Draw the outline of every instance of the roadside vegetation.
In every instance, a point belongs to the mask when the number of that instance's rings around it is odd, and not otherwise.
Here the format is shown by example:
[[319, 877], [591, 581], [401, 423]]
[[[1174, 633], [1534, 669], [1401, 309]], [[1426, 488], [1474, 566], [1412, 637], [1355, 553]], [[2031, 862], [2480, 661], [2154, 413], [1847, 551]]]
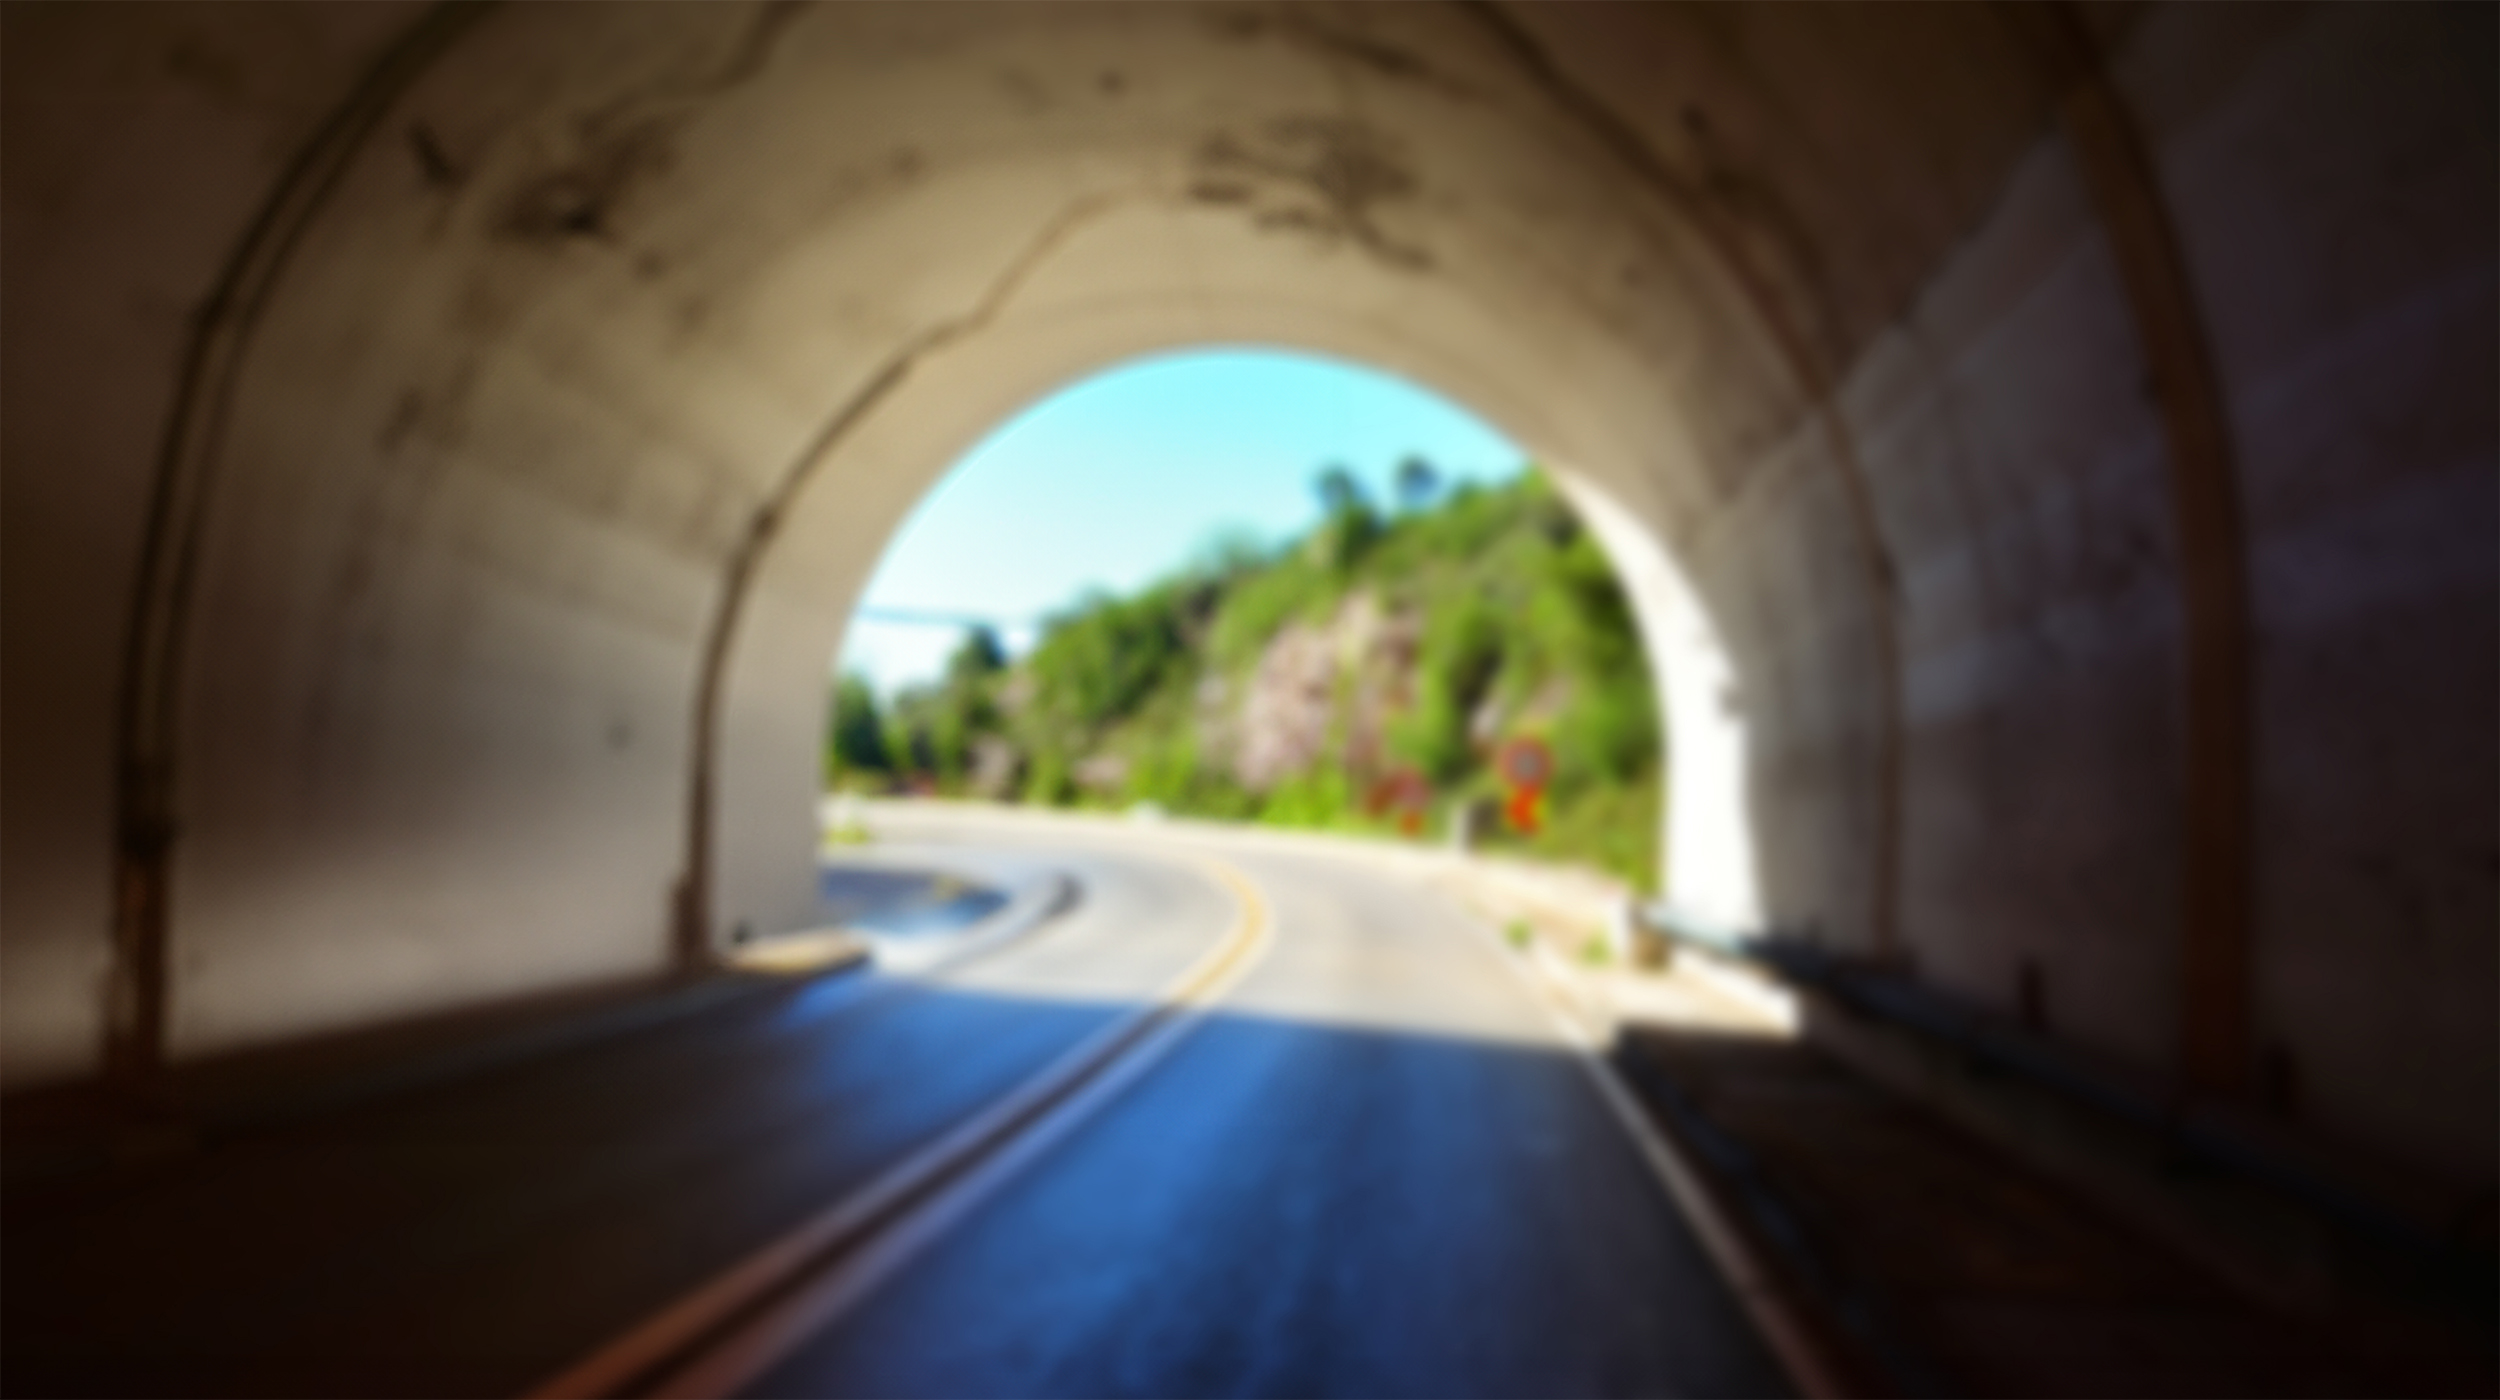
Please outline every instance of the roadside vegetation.
[[[1028, 656], [1011, 662], [993, 634], [971, 629], [938, 680], [881, 702], [864, 678], [846, 674], [836, 685], [826, 745], [826, 782], [837, 790], [930, 792], [1075, 807], [1124, 809], [1146, 804], [1180, 815], [1443, 839], [1463, 819], [1482, 845], [1590, 863], [1653, 889], [1663, 759], [1656, 700], [1629, 606], [1603, 553], [1544, 475], [1532, 468], [1503, 485], [1444, 488], [1429, 464], [1411, 458], [1398, 470], [1394, 504], [1374, 502], [1351, 473], [1331, 468], [1315, 480], [1322, 518], [1307, 534], [1278, 546], [1227, 540], [1133, 596], [1090, 596], [1050, 620]], [[1552, 767], [1529, 832], [1516, 829], [1496, 753], [1520, 737], [1544, 744]]]

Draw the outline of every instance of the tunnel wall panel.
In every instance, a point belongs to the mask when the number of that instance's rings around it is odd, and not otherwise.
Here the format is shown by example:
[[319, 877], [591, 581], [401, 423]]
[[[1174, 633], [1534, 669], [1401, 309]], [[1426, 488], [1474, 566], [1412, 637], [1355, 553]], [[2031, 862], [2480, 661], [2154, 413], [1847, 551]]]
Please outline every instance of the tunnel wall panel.
[[412, 6], [387, 4], [344, 8], [9, 7], [0, 96], [0, 182], [5, 182], [5, 415], [0, 602], [6, 780], [0, 798], [0, 1085], [13, 1086], [88, 1072], [99, 1062], [113, 884], [115, 715], [149, 499], [186, 349], [218, 275], [287, 161], [413, 15]]
[[2158, 141], [2165, 177], [2231, 393], [2255, 603], [2258, 909], [2254, 978], [2261, 1091], [2288, 1112], [2352, 1140], [2387, 1144], [2470, 1179], [2488, 1176], [2500, 1148], [2493, 1028], [2500, 1018], [2500, 816], [2494, 800], [2500, 706], [2500, 540], [2493, 532], [2499, 468], [2500, 184], [2495, 184], [2496, 24], [2489, 8], [2327, 7], [2285, 15], [2186, 7], [2145, 26], [2121, 73]]
[[[297, 242], [238, 382], [207, 508], [186, 666], [182, 840], [175, 857], [171, 1051], [187, 1056], [662, 969], [683, 817], [689, 680], [727, 545], [761, 490], [749, 446], [721, 431], [721, 418], [744, 409], [743, 431], [765, 441], [790, 422], [768, 399], [680, 367], [700, 406], [683, 416], [653, 413], [642, 361], [619, 347], [647, 341], [651, 308], [616, 294], [634, 275], [598, 238], [542, 240], [516, 222], [516, 195], [537, 191], [571, 135], [561, 114], [523, 115], [473, 151], [464, 188], [446, 192], [416, 147], [448, 80], [461, 92], [551, 79], [518, 30], [487, 28], [446, 78], [421, 83], [329, 191], [330, 211]], [[678, 47], [633, 15], [584, 81], [593, 91]]]
[[1879, 772], [1886, 735], [1881, 597], [1870, 582], [1870, 558], [1843, 475], [1849, 468], [1835, 456], [1821, 424], [1807, 422], [1774, 453], [1753, 462], [1746, 491], [1698, 554], [1696, 576], [1703, 590], [1726, 608], [1728, 642], [1737, 659], [1751, 770], [1748, 799], [1759, 831], [1755, 847], [1765, 919], [1774, 927], [1805, 934], [1843, 952], [1876, 952], [1884, 919], [1878, 874], [1886, 816]]
[[2159, 422], [2115, 270], [2062, 141], [2034, 153], [1992, 214], [1854, 373], [1845, 394], [1901, 565], [1905, 692], [1901, 941], [1920, 971], [1956, 993], [2143, 1069], [2164, 1066], [2175, 1051], [2181, 746], [2176, 578]]

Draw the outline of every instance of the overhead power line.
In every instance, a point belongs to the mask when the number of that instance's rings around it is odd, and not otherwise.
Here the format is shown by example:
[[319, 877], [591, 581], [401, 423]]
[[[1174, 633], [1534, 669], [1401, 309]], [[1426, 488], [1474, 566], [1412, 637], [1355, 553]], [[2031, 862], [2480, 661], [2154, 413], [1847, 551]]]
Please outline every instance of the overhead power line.
[[1037, 620], [1000, 618], [968, 613], [911, 608], [862, 607], [854, 615], [865, 620], [895, 624], [955, 628], [985, 627], [997, 631], [1020, 630], [1040, 625]]

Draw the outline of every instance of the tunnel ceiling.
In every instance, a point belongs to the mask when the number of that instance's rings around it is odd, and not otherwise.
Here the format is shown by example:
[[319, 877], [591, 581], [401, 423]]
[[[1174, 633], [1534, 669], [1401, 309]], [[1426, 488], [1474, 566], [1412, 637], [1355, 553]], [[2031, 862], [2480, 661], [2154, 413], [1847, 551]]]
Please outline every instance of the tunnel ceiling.
[[[8, 11], [9, 1066], [20, 1079], [76, 1072], [115, 1031], [184, 1054], [662, 966], [734, 928], [804, 921], [824, 659], [887, 534], [955, 455], [1016, 406], [1124, 355], [1205, 341], [1291, 344], [1386, 366], [1469, 404], [1618, 515], [1628, 577], [1679, 569], [1727, 646], [1745, 719], [1765, 916], [1992, 1003], [2045, 976], [2067, 1034], [2112, 1057], [2238, 1091], [2278, 1060], [2347, 1129], [2453, 1164], [2481, 1148], [2451, 1106], [2490, 1095], [2488, 1031], [2491, 872], [2419, 859], [2428, 832], [2491, 846], [2487, 794], [2310, 756], [2323, 737], [2438, 731], [2487, 756], [2491, 666], [2430, 680], [2490, 605], [2488, 542], [2437, 524], [2488, 496], [2490, 234], [2488, 72], [2452, 57], [2482, 19], [2132, 7], [1454, 6], [517, 6], [490, 10], [194, 7]], [[2300, 690], [2361, 623], [2298, 600], [2321, 567], [2367, 610], [2399, 695]], [[2429, 371], [2300, 388], [2375, 346], [2430, 344]], [[2408, 908], [2422, 967], [2397, 967], [2369, 939]], [[2350, 522], [2410, 509], [2426, 538], [2395, 548]], [[2373, 1101], [2374, 1078], [2427, 1066], [2412, 1100]], [[2417, 423], [2391, 469], [2372, 428]]]

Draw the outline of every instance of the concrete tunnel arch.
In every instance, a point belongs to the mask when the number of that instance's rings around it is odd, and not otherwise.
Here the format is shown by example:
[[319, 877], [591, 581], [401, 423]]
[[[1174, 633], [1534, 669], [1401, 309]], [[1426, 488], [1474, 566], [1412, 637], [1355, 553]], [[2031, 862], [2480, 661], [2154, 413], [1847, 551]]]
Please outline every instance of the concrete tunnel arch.
[[[1008, 408], [1111, 359], [1208, 340], [1284, 343], [1374, 364], [1436, 387], [1568, 469], [1660, 630], [1708, 618], [1744, 703], [1761, 917], [1992, 1005], [2045, 978], [2062, 1038], [2205, 1092], [2242, 1092], [2267, 1064], [2295, 1064], [2305, 1119], [2413, 1162], [2489, 1177], [2493, 804], [2461, 760], [2411, 760], [2413, 741], [2490, 758], [2492, 195], [2487, 13], [2082, 8], [1242, 7], [519, 7], [493, 11], [11, 13], [7, 1066], [15, 1083], [92, 1071], [99, 1049], [185, 1056], [662, 967], [740, 919], [765, 929], [801, 917], [824, 655], [885, 534], [935, 473]], [[73, 80], [147, 95], [109, 130], [77, 124]], [[2358, 638], [2392, 686], [2338, 677]]]

